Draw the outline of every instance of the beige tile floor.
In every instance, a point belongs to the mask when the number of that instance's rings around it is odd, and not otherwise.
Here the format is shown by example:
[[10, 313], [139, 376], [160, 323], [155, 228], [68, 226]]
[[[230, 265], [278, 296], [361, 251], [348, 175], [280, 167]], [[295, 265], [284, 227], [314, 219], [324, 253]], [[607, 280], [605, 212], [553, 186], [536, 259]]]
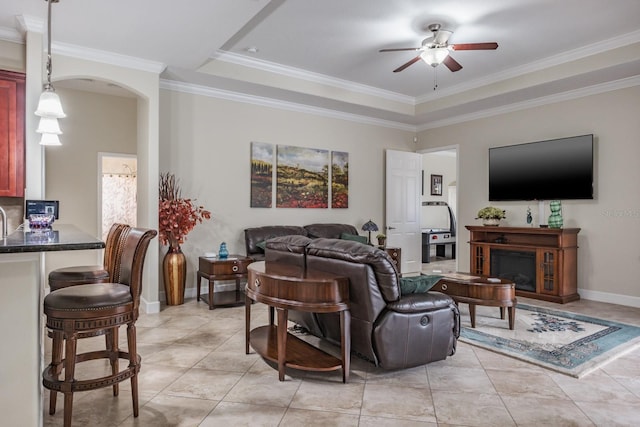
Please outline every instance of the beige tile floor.
[[[244, 354], [244, 307], [220, 308], [210, 311], [204, 303], [189, 299], [183, 306], [164, 307], [159, 314], [142, 315], [137, 323], [139, 351], [144, 359], [140, 379], [140, 416], [134, 419], [132, 414], [129, 382], [122, 383], [120, 397], [113, 397], [110, 388], [75, 394], [73, 423], [77, 426], [408, 426], [640, 426], [640, 349], [623, 356], [584, 378], [579, 380], [459, 342], [456, 354], [445, 360], [406, 370], [387, 372], [353, 356], [350, 382], [342, 384], [340, 372], [316, 373], [288, 370], [285, 382], [279, 382], [276, 369], [254, 353]], [[568, 310], [640, 325], [640, 309], [583, 300], [561, 306]], [[53, 417], [44, 410], [44, 426], [62, 426], [62, 399], [58, 398], [58, 412]], [[256, 303], [252, 308], [252, 326], [266, 323], [267, 308]], [[104, 363], [84, 362], [78, 376], [94, 375], [105, 370]], [[82, 340], [81, 349], [100, 348], [104, 341], [100, 337]], [[330, 345], [322, 345], [328, 351], [338, 355], [338, 349]], [[425, 265], [426, 271], [438, 267], [436, 263]], [[48, 409], [48, 394], [43, 405]]]

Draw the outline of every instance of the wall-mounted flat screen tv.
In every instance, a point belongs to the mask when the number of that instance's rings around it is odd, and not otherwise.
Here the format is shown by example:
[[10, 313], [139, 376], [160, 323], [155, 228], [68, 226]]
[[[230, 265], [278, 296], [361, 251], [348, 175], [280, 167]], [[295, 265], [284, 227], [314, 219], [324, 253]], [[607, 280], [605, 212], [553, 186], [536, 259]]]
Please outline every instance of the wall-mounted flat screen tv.
[[550, 200], [593, 199], [593, 155], [594, 151], [593, 134], [579, 136], [500, 147], [489, 148], [489, 201]]

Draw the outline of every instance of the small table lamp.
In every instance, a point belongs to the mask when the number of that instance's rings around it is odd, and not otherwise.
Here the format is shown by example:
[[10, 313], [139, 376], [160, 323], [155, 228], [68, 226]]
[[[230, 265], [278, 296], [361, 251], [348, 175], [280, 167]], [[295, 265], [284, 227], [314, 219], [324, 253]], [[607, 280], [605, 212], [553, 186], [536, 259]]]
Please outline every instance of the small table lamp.
[[362, 230], [368, 232], [368, 244], [371, 245], [371, 232], [374, 231], [379, 231], [378, 227], [375, 223], [370, 220], [369, 220], [362, 226]]

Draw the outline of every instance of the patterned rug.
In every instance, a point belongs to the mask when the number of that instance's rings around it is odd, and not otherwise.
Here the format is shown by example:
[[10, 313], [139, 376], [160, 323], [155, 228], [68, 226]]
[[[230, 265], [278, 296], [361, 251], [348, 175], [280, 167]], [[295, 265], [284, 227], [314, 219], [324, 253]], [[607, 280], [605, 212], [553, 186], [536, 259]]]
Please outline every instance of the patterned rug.
[[582, 377], [620, 356], [640, 346], [640, 327], [595, 318], [569, 312], [521, 304], [517, 304], [515, 330], [508, 330], [508, 320], [500, 320], [498, 307], [476, 306], [476, 329], [471, 328], [467, 304], [460, 304], [462, 320], [461, 341], [509, 356], [578, 378]]

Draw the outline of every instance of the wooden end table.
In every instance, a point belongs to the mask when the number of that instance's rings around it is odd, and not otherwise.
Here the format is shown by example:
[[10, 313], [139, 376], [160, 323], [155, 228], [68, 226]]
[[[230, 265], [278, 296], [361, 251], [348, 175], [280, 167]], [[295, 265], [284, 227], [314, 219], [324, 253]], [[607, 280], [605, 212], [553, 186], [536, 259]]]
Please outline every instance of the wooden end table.
[[[311, 371], [330, 371], [342, 368], [343, 382], [347, 382], [349, 377], [351, 340], [350, 335], [349, 284], [348, 278], [334, 275], [330, 273], [306, 269], [296, 266], [282, 263], [261, 261], [251, 264], [248, 268], [248, 279], [246, 287], [246, 354], [249, 354], [249, 345], [263, 357], [278, 364], [279, 381], [285, 381], [285, 367]], [[287, 332], [288, 309], [308, 312], [323, 313], [339, 312], [341, 333], [341, 360]], [[269, 306], [269, 324], [250, 330], [251, 301], [261, 302]], [[274, 324], [274, 310], [277, 311], [277, 325]]]
[[384, 246], [386, 247], [381, 247], [392, 259], [393, 262], [396, 266], [399, 273], [401, 269], [401, 248], [399, 247], [390, 247]]
[[505, 307], [508, 311], [508, 322], [510, 331], [514, 329], [515, 315], [515, 310], [517, 303], [515, 292], [515, 283], [504, 279], [491, 279], [485, 276], [479, 277], [457, 273], [448, 276], [446, 275], [436, 283], [432, 290], [444, 293], [452, 297], [456, 303], [467, 303], [469, 307], [471, 326], [475, 329], [476, 321], [476, 305], [492, 306], [500, 308], [500, 315], [501, 319], [505, 319]]
[[[197, 301], [201, 300], [208, 304], [210, 311], [216, 307], [242, 305], [245, 301], [245, 295], [241, 286], [241, 280], [247, 278], [247, 266], [254, 261], [250, 258], [245, 256], [232, 254], [225, 259], [215, 258], [199, 257], [199, 263], [197, 291]], [[229, 291], [214, 292], [214, 282], [224, 280], [236, 280], [236, 286], [235, 290]], [[201, 295], [200, 291], [202, 279], [208, 280], [208, 293]]]

